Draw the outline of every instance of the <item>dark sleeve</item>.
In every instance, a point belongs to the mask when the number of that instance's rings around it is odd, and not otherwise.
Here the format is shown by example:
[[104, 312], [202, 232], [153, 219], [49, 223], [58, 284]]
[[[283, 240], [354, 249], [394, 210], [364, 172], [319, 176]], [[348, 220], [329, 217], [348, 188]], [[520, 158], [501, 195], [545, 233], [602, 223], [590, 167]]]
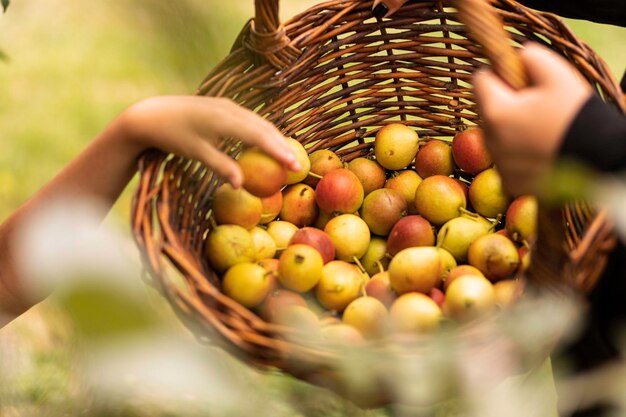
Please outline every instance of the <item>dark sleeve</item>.
[[613, 107], [605, 103], [597, 96], [593, 95], [587, 101], [580, 110], [570, 127], [561, 146], [560, 155], [575, 158], [601, 171], [605, 172], [622, 170], [626, 169], [626, 117]]
[[587, 20], [595, 22], [615, 25], [620, 26], [626, 26], [626, 0], [521, 0], [520, 3], [532, 8], [557, 14], [564, 17]]

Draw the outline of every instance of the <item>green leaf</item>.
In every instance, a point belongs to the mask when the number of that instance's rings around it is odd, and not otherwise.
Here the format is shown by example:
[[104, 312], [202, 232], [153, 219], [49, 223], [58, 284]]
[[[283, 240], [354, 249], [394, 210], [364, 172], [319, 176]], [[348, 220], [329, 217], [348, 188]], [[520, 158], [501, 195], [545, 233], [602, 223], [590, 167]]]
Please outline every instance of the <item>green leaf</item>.
[[10, 0], [1, 0], [2, 5], [4, 13], [7, 9], [9, 5]]

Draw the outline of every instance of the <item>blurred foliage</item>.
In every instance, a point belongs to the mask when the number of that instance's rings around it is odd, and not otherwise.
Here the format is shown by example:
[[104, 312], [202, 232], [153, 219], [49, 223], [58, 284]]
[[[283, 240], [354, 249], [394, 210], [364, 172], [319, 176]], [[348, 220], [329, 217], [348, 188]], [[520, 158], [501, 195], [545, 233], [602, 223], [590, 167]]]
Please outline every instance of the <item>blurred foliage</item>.
[[[9, 12], [0, 16], [0, 121], [2, 152], [0, 156], [0, 222], [44, 184], [122, 110], [137, 100], [158, 94], [186, 94], [192, 92], [207, 71], [226, 55], [238, 33], [254, 10], [252, 0], [224, 2], [216, 0], [113, 0], [106, 2], [85, 2], [74, 0], [42, 2], [23, 0], [12, 3]], [[71, 415], [110, 416], [176, 416], [175, 412], [159, 410], [131, 401], [112, 404], [97, 399], [80, 381], [74, 355], [81, 345], [76, 329], [87, 323], [73, 323], [49, 302], [45, 302], [0, 331], [0, 415], [10, 417]], [[264, 407], [267, 416], [385, 416], [390, 410], [363, 411], [327, 392], [281, 374], [261, 375], [232, 360], [233, 371], [242, 376], [261, 399], [280, 398], [277, 405]], [[622, 52], [626, 29], [578, 21], [569, 21], [575, 32], [605, 58], [618, 78], [626, 65], [626, 56]], [[114, 208], [110, 220], [127, 228], [131, 194], [134, 187], [132, 183]], [[318, 2], [314, 0], [283, 0], [280, 13], [284, 19]], [[96, 306], [83, 294], [67, 301], [76, 311], [85, 308], [99, 311], [107, 305]], [[163, 311], [169, 311], [164, 301], [158, 300], [156, 306]], [[2, 0], [2, 6], [5, 11], [10, 1]], [[95, 322], [107, 330], [107, 324]]]

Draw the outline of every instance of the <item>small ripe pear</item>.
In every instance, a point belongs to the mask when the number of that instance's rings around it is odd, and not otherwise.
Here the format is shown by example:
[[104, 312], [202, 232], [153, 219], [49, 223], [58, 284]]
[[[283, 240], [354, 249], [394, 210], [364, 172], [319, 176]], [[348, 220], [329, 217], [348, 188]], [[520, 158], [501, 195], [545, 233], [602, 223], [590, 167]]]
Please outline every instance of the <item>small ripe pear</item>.
[[222, 282], [222, 290], [226, 295], [248, 308], [252, 308], [260, 304], [266, 297], [270, 291], [272, 283], [271, 274], [258, 264], [247, 262], [234, 265], [228, 269], [224, 275]]
[[289, 222], [280, 220], [276, 220], [268, 223], [266, 230], [274, 240], [276, 244], [276, 254], [278, 255], [288, 246], [290, 241], [295, 233], [299, 230], [297, 226]]
[[482, 130], [478, 128], [471, 128], [456, 134], [452, 142], [452, 155], [457, 166], [464, 171], [475, 175], [483, 171], [492, 165], [492, 159], [486, 148], [483, 136]]
[[435, 237], [432, 225], [424, 217], [417, 215], [410, 215], [400, 219], [392, 228], [387, 239], [387, 250], [390, 255], [395, 255], [402, 250], [410, 247], [425, 246], [433, 246], [435, 243]]
[[473, 180], [470, 185], [469, 190], [470, 201], [472, 206], [477, 213], [485, 217], [491, 218], [495, 218], [499, 215], [505, 213], [510, 202], [511, 198], [505, 191], [502, 184], [501, 178], [495, 168], [489, 168], [479, 173]]
[[283, 191], [283, 205], [279, 215], [282, 220], [292, 223], [299, 227], [309, 226], [313, 224], [317, 218], [318, 214], [318, 208], [315, 199], [315, 190], [311, 187], [303, 183], [298, 183], [287, 186]]
[[306, 301], [301, 294], [285, 289], [276, 289], [268, 294], [264, 301], [259, 307], [259, 315], [265, 320], [269, 322], [275, 322], [279, 311], [285, 307], [291, 305], [298, 305], [304, 307], [308, 306], [307, 305]]
[[377, 162], [386, 169], [393, 170], [405, 169], [414, 159], [417, 153], [419, 144], [419, 138], [417, 132], [405, 125], [397, 123], [392, 123], [383, 127], [377, 132], [374, 143], [374, 150]]
[[385, 183], [385, 188], [393, 189], [400, 192], [406, 200], [408, 214], [418, 214], [415, 205], [415, 193], [419, 184], [421, 183], [422, 179], [414, 170], [403, 170], [394, 172], [390, 178]]
[[519, 256], [517, 248], [511, 240], [504, 236], [499, 234], [491, 233], [478, 238], [471, 243], [468, 252], [468, 260], [469, 264], [477, 268], [490, 280], [495, 281], [512, 275], [516, 270], [519, 264]]
[[437, 248], [433, 247], [412, 247], [403, 250], [396, 254], [390, 262], [388, 271], [391, 284], [393, 289], [399, 294], [403, 294], [409, 292], [418, 292], [427, 293], [434, 287], [440, 283], [441, 275], [441, 260]]
[[286, 184], [287, 178], [287, 168], [274, 158], [258, 148], [249, 148], [242, 152], [237, 161], [243, 174], [243, 188], [251, 194], [261, 198], [268, 197], [280, 190]]
[[[343, 168], [343, 162], [333, 151], [326, 149], [321, 149], [313, 152], [309, 155], [310, 165], [310, 174], [305, 178], [304, 183], [314, 188], [315, 188], [320, 179], [319, 177], [322, 177], [329, 172], [335, 169]], [[310, 175], [311, 173], [316, 175]]]
[[319, 181], [315, 191], [315, 196], [317, 204], [322, 211], [329, 213], [335, 212], [342, 213], [355, 213], [360, 207], [364, 198], [364, 191], [361, 183], [354, 173], [348, 169], [343, 168], [330, 171]]
[[417, 188], [415, 195], [415, 206], [419, 214], [425, 218], [435, 226], [440, 226], [453, 218], [458, 217], [461, 213], [461, 209], [466, 209], [466, 200], [465, 195], [460, 185], [453, 178], [441, 175], [434, 175], [423, 180]]
[[390, 306], [397, 297], [397, 295], [391, 286], [388, 271], [383, 271], [372, 276], [365, 285], [365, 292], [370, 297], [376, 298], [386, 306]]
[[262, 208], [262, 213], [258, 224], [266, 224], [276, 219], [282, 208], [283, 202], [283, 196], [282, 191], [279, 191], [266, 198], [261, 198]]
[[467, 252], [471, 243], [477, 238], [489, 233], [491, 225], [487, 220], [477, 215], [469, 215], [465, 214], [454, 218], [445, 223], [440, 229], [437, 235], [437, 245], [452, 254], [458, 263], [465, 262], [467, 258]]
[[206, 246], [206, 251], [210, 263], [215, 270], [220, 273], [225, 271], [235, 264], [246, 262], [252, 262], [255, 257], [254, 244], [249, 232], [243, 227], [236, 225], [219, 225], [211, 230], [208, 236]]
[[234, 189], [229, 183], [223, 183], [216, 191], [214, 195], [213, 210], [214, 218], [217, 224], [234, 224], [239, 225], [247, 229], [251, 229], [259, 223], [263, 209], [261, 199], [251, 194], [243, 188]]
[[455, 279], [449, 286], [446, 292], [445, 304], [445, 310], [452, 318], [461, 322], [466, 322], [483, 317], [491, 313], [495, 310], [496, 304], [495, 292], [492, 284], [485, 278], [472, 275], [464, 275]]
[[381, 236], [387, 236], [392, 228], [406, 213], [407, 206], [404, 197], [397, 191], [385, 188], [380, 188], [373, 191], [366, 196], [360, 209], [360, 216], [366, 222], [372, 233]]
[[360, 296], [362, 287], [364, 283], [363, 275], [355, 265], [343, 261], [338, 260], [327, 263], [322, 270], [322, 276], [315, 289], [316, 298], [322, 306], [328, 309], [340, 312], [343, 311], [348, 304]]
[[434, 300], [424, 294], [416, 292], [410, 292], [400, 296], [392, 305], [390, 309], [390, 323], [394, 331], [401, 333], [428, 333], [432, 332], [438, 328], [443, 317], [441, 309]]
[[420, 147], [415, 159], [415, 168], [420, 177], [425, 178], [435, 175], [439, 175], [450, 176], [454, 171], [454, 163], [451, 146], [443, 141], [437, 140], [432, 140]]
[[352, 214], [343, 214], [330, 219], [323, 230], [330, 236], [336, 251], [336, 258], [344, 261], [351, 262], [362, 257], [368, 249], [370, 241], [370, 231], [364, 220], [357, 216]]
[[366, 296], [357, 298], [348, 304], [343, 313], [342, 319], [344, 323], [348, 324], [354, 327], [366, 338], [370, 339], [382, 336], [387, 323], [388, 311], [384, 304], [375, 298]]
[[377, 162], [373, 160], [361, 157], [359, 157], [349, 162], [347, 168], [355, 174], [363, 186], [365, 196], [375, 190], [383, 187], [386, 180], [386, 174], [384, 168]]
[[295, 244], [286, 248], [280, 256], [279, 261], [279, 282], [286, 288], [298, 292], [305, 292], [315, 287], [321, 278], [323, 264], [323, 260], [320, 254], [317, 250], [310, 246], [302, 244]]
[[473, 275], [477, 276], [484, 277], [483, 273], [475, 267], [467, 264], [461, 264], [463, 265], [458, 265], [449, 271], [448, 275], [444, 281], [444, 290], [448, 290], [447, 289], [452, 281], [453, 282], [457, 278], [464, 275]]
[[317, 229], [313, 227], [303, 227], [294, 234], [289, 243], [289, 245], [296, 244], [306, 244], [318, 250], [322, 256], [324, 263], [327, 263], [331, 261], [335, 258], [335, 248], [329, 235], [322, 230]]
[[276, 252], [276, 244], [274, 240], [269, 233], [265, 230], [257, 226], [257, 227], [252, 228], [249, 232], [252, 239], [255, 253], [254, 259], [259, 260], [267, 258], [273, 258]]
[[386, 269], [389, 263], [390, 259], [387, 255], [387, 243], [385, 239], [377, 236], [371, 236], [370, 242], [364, 255], [360, 259], [360, 263], [368, 275], [372, 276]]
[[303, 181], [308, 175], [310, 170], [311, 164], [309, 157], [307, 152], [301, 143], [296, 140], [292, 138], [287, 138], [287, 142], [294, 154], [297, 160], [300, 165], [300, 169], [297, 171], [288, 170], [287, 175], [287, 184], [294, 184]]
[[505, 230], [510, 237], [515, 241], [520, 243], [525, 241], [531, 244], [536, 239], [537, 229], [537, 221], [538, 203], [536, 197], [529, 195], [523, 195], [514, 199], [509, 206], [506, 212]]

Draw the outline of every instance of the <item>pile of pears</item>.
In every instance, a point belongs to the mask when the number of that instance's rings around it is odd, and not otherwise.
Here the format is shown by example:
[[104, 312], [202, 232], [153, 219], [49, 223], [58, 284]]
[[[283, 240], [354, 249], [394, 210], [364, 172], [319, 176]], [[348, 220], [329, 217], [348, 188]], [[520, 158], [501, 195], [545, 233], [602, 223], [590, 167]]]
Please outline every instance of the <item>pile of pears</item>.
[[206, 253], [212, 268], [219, 276], [223, 293], [269, 322], [294, 328], [302, 339], [353, 345], [394, 335], [418, 335], [435, 332], [447, 323], [462, 324], [483, 318], [514, 303], [524, 290], [517, 277], [529, 266], [531, 246], [536, 236], [537, 201], [533, 196], [525, 195], [514, 198], [505, 192], [499, 175], [485, 146], [482, 131], [476, 127], [466, 129], [449, 140], [431, 138], [421, 139], [413, 128], [400, 123], [390, 123], [378, 130], [373, 143], [373, 155], [345, 161], [329, 148], [308, 152], [297, 140], [287, 139], [300, 165], [300, 171], [291, 171], [258, 148], [246, 148], [237, 159], [244, 175], [243, 187], [236, 189], [224, 182], [214, 193], [212, 217], [215, 223], [206, 239]]

